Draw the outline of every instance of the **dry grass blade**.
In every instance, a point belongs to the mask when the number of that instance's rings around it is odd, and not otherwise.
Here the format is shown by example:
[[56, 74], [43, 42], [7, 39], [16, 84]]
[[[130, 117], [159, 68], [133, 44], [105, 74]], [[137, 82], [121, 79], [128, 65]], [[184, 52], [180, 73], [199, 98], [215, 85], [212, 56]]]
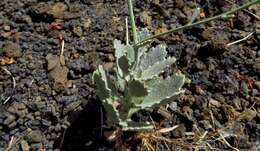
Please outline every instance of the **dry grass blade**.
[[[14, 77], [10, 71], [6, 68], [5, 67], [1, 67], [2, 71], [3, 69], [7, 74], [11, 76], [13, 83], [13, 89], [17, 88], [16, 87], [16, 81]], [[11, 98], [11, 96], [10, 96], [8, 97], [7, 97], [3, 103], [4, 104], [6, 104]]]
[[12, 136], [7, 148], [6, 147], [5, 151], [9, 151], [12, 147], [14, 143], [14, 136]]
[[241, 151], [240, 150], [236, 148], [229, 144], [227, 140], [225, 138], [220, 132], [219, 135], [220, 135], [222, 140], [225, 142], [227, 146], [237, 151]]
[[254, 34], [254, 32], [249, 33], [246, 37], [245, 37], [236, 41], [232, 42], [227, 44], [227, 46], [230, 46], [238, 43], [244, 41]]
[[175, 125], [175, 126], [167, 128], [163, 128], [159, 130], [156, 131], [159, 133], [165, 133], [170, 132], [174, 130], [179, 127], [179, 125]]

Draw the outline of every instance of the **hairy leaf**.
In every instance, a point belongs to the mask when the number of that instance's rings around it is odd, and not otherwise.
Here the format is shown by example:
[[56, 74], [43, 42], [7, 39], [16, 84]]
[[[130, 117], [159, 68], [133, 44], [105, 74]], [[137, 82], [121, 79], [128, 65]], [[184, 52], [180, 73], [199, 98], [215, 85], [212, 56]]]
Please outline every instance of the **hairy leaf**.
[[142, 71], [153, 65], [157, 62], [163, 61], [167, 55], [166, 46], [164, 45], [159, 45], [154, 48], [151, 48], [151, 50], [147, 52], [147, 53], [143, 55], [142, 60], [141, 58], [140, 63], [139, 67]]
[[120, 40], [115, 39], [114, 42], [115, 53], [115, 57], [118, 59], [121, 57], [126, 55], [127, 51], [126, 46], [122, 44]]
[[129, 63], [129, 62], [126, 56], [123, 56], [119, 58], [118, 61], [118, 66], [122, 72], [124, 78], [125, 77], [128, 75], [130, 66]]
[[115, 100], [112, 100], [112, 98], [111, 98], [101, 101], [104, 103], [102, 103], [104, 107], [108, 118], [107, 117], [107, 122], [111, 125], [113, 125], [120, 122], [119, 113], [117, 109], [115, 107]]
[[143, 28], [139, 31], [138, 32], [138, 41], [141, 41], [151, 36], [151, 34], [147, 28]]
[[141, 103], [144, 97], [148, 95], [148, 91], [146, 87], [145, 89], [145, 85], [144, 82], [139, 81], [135, 80], [131, 81], [130, 80], [128, 87], [128, 94], [129, 92], [128, 100], [135, 104]]
[[153, 125], [149, 124], [151, 123], [147, 123], [141, 122], [142, 123], [131, 121], [127, 121], [125, 122], [121, 122], [122, 130], [125, 131], [145, 131], [152, 130], [154, 128]]
[[133, 63], [135, 59], [135, 53], [133, 47], [130, 45], [125, 45], [121, 43], [122, 42], [118, 40], [114, 40], [114, 44], [115, 52], [116, 59], [117, 73], [120, 77], [124, 77], [128, 74], [130, 66]]
[[96, 92], [98, 96], [101, 100], [104, 100], [111, 97], [111, 90], [108, 86], [107, 78], [104, 70], [102, 66], [100, 65], [99, 65], [97, 70], [94, 71], [93, 76], [93, 78], [92, 76], [94, 82], [95, 82], [97, 87]]
[[131, 96], [140, 97], [146, 96], [148, 94], [147, 90], [144, 85], [144, 83], [139, 81], [134, 80], [130, 82], [128, 87], [129, 89], [129, 93]]
[[151, 79], [155, 76], [157, 76], [165, 70], [165, 68], [174, 63], [176, 59], [174, 57], [170, 57], [172, 58], [169, 58], [165, 60], [158, 62], [157, 62], [151, 66], [147, 68], [147, 69], [142, 72], [141, 77], [142, 80], [147, 80]]
[[185, 81], [185, 76], [181, 74], [176, 74], [164, 80], [158, 80], [160, 79], [152, 80], [147, 84], [147, 85], [149, 92], [148, 96], [145, 97], [142, 103], [137, 105], [138, 106], [142, 108], [152, 107], [153, 106], [157, 104], [162, 104], [162, 101], [170, 98], [181, 93], [183, 93], [183, 89], [182, 91], [181, 89]]

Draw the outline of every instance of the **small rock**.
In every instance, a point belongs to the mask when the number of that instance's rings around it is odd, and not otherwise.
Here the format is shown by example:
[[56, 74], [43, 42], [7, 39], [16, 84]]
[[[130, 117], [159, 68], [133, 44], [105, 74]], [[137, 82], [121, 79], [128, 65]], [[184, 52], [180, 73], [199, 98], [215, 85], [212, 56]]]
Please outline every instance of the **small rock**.
[[20, 102], [15, 102], [14, 104], [7, 109], [9, 113], [15, 114], [19, 116], [20, 117], [25, 117], [23, 116], [27, 115], [28, 111], [27, 108], [24, 103]]
[[8, 125], [12, 123], [16, 118], [14, 115], [9, 114], [7, 118], [5, 119], [3, 123], [4, 125]]
[[195, 86], [196, 90], [196, 94], [197, 93], [201, 95], [205, 95], [205, 91], [198, 85]]
[[104, 69], [107, 71], [111, 71], [113, 69], [114, 63], [113, 62], [109, 62], [104, 64]]
[[260, 73], [260, 60], [258, 60], [253, 64], [253, 68], [255, 72]]
[[81, 37], [83, 33], [82, 29], [79, 25], [78, 27], [74, 27], [73, 30], [74, 35], [79, 36], [77, 37]]
[[38, 143], [42, 141], [42, 135], [41, 131], [37, 130], [32, 130], [34, 131], [29, 132], [29, 134], [25, 136], [25, 139], [30, 143]]
[[206, 66], [202, 61], [198, 60], [196, 60], [195, 63], [195, 67], [200, 70], [202, 70], [206, 68]]
[[[167, 31], [167, 27], [163, 26], [155, 30], [155, 34], [159, 34]], [[164, 35], [163, 37], [165, 37]]]
[[218, 101], [211, 98], [209, 100], [209, 107], [221, 107], [221, 103]]
[[256, 81], [255, 83], [254, 81], [254, 85], [257, 90], [260, 91], [260, 81]]
[[89, 28], [91, 24], [91, 20], [89, 19], [85, 19], [87, 20], [83, 21], [83, 26], [84, 30], [90, 29]]
[[70, 112], [75, 110], [81, 103], [81, 101], [75, 101], [66, 106], [63, 110], [63, 114], [65, 115]]
[[184, 114], [186, 115], [189, 120], [192, 120], [193, 116], [193, 110], [188, 106], [184, 106], [182, 109]]
[[257, 50], [256, 57], [259, 58], [260, 58], [260, 49], [258, 52]]
[[171, 102], [168, 107], [169, 107], [170, 110], [174, 112], [177, 111], [177, 102]]
[[10, 26], [6, 25], [5, 27], [4, 25], [4, 31], [10, 31], [11, 30]]
[[229, 34], [224, 30], [219, 30], [211, 28], [208, 28], [203, 31], [201, 35], [201, 37], [208, 41], [200, 47], [202, 48], [199, 48], [198, 53], [201, 57], [205, 57], [214, 56], [222, 54], [226, 49], [227, 51], [226, 45], [229, 41]]
[[67, 5], [63, 4], [65, 3], [57, 2], [59, 3], [54, 4], [51, 9], [52, 10], [50, 10], [46, 13], [53, 15], [54, 18], [62, 19], [64, 17], [64, 13], [67, 9], [68, 8]]
[[8, 128], [12, 129], [18, 124], [16, 123], [18, 122], [14, 121], [8, 125]]
[[38, 151], [42, 150], [43, 145], [41, 144], [43, 143], [35, 143], [30, 145], [30, 149], [33, 151]]
[[3, 50], [6, 56], [12, 58], [16, 58], [21, 56], [22, 54], [21, 49], [19, 44], [9, 41], [7, 42], [6, 42], [4, 47]]
[[248, 96], [249, 90], [247, 84], [243, 81], [242, 80], [240, 87], [240, 89], [243, 95], [244, 94], [246, 96]]
[[83, 15], [80, 13], [75, 13], [67, 12], [68, 11], [64, 12], [64, 17], [63, 18], [67, 20], [76, 19], [74, 18], [79, 18]]
[[68, 81], [67, 76], [69, 72], [69, 69], [65, 66], [65, 62], [64, 57], [61, 57], [61, 58], [56, 55], [48, 54], [46, 58], [46, 59], [48, 63], [48, 76], [50, 84], [54, 90], [59, 91], [60, 91], [66, 88], [67, 87], [67, 83]]
[[143, 11], [141, 14], [140, 18], [141, 22], [145, 24], [147, 26], [151, 26], [152, 22], [152, 19], [148, 11]]
[[57, 56], [50, 54], [49, 53], [46, 57], [46, 58], [48, 62], [48, 71], [54, 69], [57, 64], [59, 64], [59, 60], [60, 61], [58, 57], [57, 59]]
[[21, 150], [24, 151], [30, 151], [30, 147], [28, 143], [26, 142], [28, 141], [22, 140], [20, 143], [21, 146]]
[[184, 7], [185, 6], [185, 2], [182, 0], [175, 0], [175, 6], [176, 8], [180, 8], [180, 9]]

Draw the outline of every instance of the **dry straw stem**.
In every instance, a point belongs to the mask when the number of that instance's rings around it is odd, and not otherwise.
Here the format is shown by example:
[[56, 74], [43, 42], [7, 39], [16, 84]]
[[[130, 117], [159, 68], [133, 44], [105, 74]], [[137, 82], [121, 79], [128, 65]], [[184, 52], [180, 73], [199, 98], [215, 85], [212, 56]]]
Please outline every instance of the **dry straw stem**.
[[[142, 44], [150, 40], [163, 36], [168, 34], [173, 33], [187, 29], [188, 29], [195, 26], [207, 23], [211, 21], [221, 19], [231, 15], [239, 11], [249, 7], [250, 6], [260, 2], [260, 0], [253, 0], [243, 5], [226, 12], [219, 15], [214, 16], [209, 18], [204, 19], [191, 24], [187, 24], [183, 26], [177, 28], [171, 29], [165, 32], [158, 34], [152, 36], [145, 39], [141, 41], [136, 44], [137, 47], [141, 46]], [[130, 1], [132, 0], [128, 0]], [[132, 20], [131, 21], [132, 23]], [[133, 23], [132, 24], [133, 26]]]
[[235, 41], [227, 44], [227, 46], [230, 46], [238, 43], [244, 41], [254, 34], [254, 32], [249, 33], [246, 37], [245, 37], [241, 39]]

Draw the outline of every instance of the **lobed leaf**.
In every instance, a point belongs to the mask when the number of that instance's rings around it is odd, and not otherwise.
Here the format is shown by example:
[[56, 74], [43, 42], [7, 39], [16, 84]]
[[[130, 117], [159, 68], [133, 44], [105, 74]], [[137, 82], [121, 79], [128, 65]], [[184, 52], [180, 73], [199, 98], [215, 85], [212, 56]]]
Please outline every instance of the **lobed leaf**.
[[130, 81], [128, 85], [128, 100], [132, 103], [137, 104], [141, 103], [144, 98], [144, 97], [148, 95], [148, 91], [146, 87], [145, 86], [144, 82], [139, 81], [135, 80], [131, 81]]
[[153, 129], [154, 128], [152, 124], [151, 126], [151, 124], [147, 122], [148, 123], [140, 122], [142, 123], [131, 121], [127, 121], [125, 122], [121, 122], [122, 130], [125, 131], [148, 131]]
[[133, 47], [129, 45], [125, 45], [121, 43], [122, 42], [118, 40], [114, 40], [114, 44], [115, 52], [116, 59], [117, 73], [120, 77], [126, 77], [124, 76], [128, 75], [131, 64], [134, 62], [135, 58], [135, 53]]
[[102, 66], [100, 65], [99, 65], [97, 70], [94, 71], [92, 79], [93, 79], [93, 80], [96, 84], [96, 92], [98, 96], [101, 100], [104, 100], [111, 97], [111, 89], [109, 88], [107, 78], [104, 70]]
[[139, 31], [138, 32], [138, 38], [137, 36], [139, 42], [140, 41], [141, 41], [151, 36], [151, 34], [147, 28], [143, 28]]
[[165, 68], [166, 68], [170, 65], [174, 63], [177, 60], [173, 57], [172, 57], [170, 58], [169, 58], [165, 60], [158, 62], [157, 62], [151, 66], [147, 68], [147, 69], [142, 72], [141, 77], [140, 79], [144, 80], [148, 80], [154, 78], [152, 77], [157, 76], [165, 70]]
[[141, 60], [140, 61], [139, 68], [142, 70], [140, 71], [144, 71], [144, 70], [158, 62], [165, 60], [165, 58], [167, 55], [166, 46], [164, 45], [159, 45], [154, 48], [151, 48], [151, 50], [144, 54]]
[[159, 80], [158, 78], [154, 79], [149, 82], [147, 82], [147, 86], [149, 91], [149, 94], [146, 96], [141, 104], [137, 104], [138, 107], [145, 108], [150, 107], [160, 104], [161, 106], [162, 102], [162, 101], [166, 100], [172, 97], [184, 92], [182, 89], [181, 89], [185, 81], [185, 76], [181, 74], [174, 74], [174, 75], [164, 80]]
[[107, 123], [108, 121], [109, 125], [113, 125], [120, 122], [119, 113], [117, 109], [116, 109], [114, 104], [115, 102], [116, 101], [111, 99], [113, 98], [108, 98], [110, 99], [103, 100], [102, 103], [104, 107], [108, 118], [107, 119]]

